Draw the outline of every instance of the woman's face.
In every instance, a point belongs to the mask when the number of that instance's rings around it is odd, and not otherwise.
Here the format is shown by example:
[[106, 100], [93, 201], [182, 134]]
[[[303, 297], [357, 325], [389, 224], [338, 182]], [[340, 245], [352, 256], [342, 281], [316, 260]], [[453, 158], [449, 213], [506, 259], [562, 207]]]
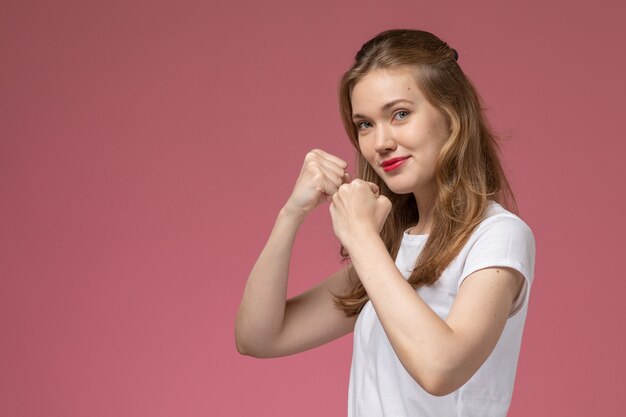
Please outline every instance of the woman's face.
[[[351, 100], [353, 112], [353, 121], [357, 129], [360, 152], [386, 184], [390, 190], [398, 194], [415, 193], [416, 197], [423, 192], [433, 192], [435, 163], [441, 148], [450, 134], [445, 116], [428, 102], [417, 86], [411, 73], [406, 67], [392, 70], [384, 69], [372, 70], [356, 83], [352, 91]], [[383, 166], [393, 158], [403, 158], [402, 163]]]

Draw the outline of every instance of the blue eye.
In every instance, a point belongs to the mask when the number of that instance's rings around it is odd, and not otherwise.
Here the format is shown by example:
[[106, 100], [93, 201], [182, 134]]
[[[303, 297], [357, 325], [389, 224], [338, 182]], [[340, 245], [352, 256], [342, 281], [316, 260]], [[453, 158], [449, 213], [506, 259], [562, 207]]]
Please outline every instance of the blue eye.
[[[410, 112], [404, 110], [400, 110], [394, 114], [394, 119], [399, 120], [403, 120], [407, 118], [410, 113]], [[369, 126], [363, 126], [363, 124], [369, 124], [369, 122], [365, 121], [360, 121], [354, 123], [358, 131], [366, 128]], [[399, 118], [395, 117], [402, 114], [404, 114], [404, 116]]]
[[370, 123], [366, 121], [362, 121], [355, 123], [355, 124], [357, 128], [358, 129], [360, 130], [363, 123]]
[[394, 117], [398, 115], [403, 113], [407, 115], [398, 120], [402, 120], [404, 119], [408, 116], [409, 112], [402, 110], [400, 111], [398, 111], [394, 116]]

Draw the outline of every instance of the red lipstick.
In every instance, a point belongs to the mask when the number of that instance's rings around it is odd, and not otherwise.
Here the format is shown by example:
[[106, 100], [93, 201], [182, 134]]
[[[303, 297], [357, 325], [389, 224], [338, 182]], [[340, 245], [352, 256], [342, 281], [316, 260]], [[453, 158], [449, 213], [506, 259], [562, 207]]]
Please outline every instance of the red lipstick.
[[406, 159], [408, 159], [408, 157], [397, 157], [382, 161], [380, 165], [383, 167], [384, 171], [388, 172], [393, 170], [401, 166]]

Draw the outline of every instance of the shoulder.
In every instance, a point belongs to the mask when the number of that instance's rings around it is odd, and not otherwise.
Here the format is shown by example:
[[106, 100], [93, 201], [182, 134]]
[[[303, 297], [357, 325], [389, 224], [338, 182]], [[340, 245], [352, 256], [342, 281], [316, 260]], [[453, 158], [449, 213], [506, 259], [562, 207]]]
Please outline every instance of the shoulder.
[[498, 203], [494, 201], [490, 201], [485, 218], [477, 227], [472, 236], [474, 241], [486, 236], [496, 237], [519, 240], [526, 242], [534, 246], [535, 242], [535, 238], [533, 232], [528, 224], [517, 215], [507, 210]]
[[472, 233], [462, 252], [464, 261], [464, 276], [478, 269], [490, 266], [508, 266], [518, 270], [531, 281], [533, 277], [536, 247], [534, 235], [530, 227], [521, 218], [505, 209], [499, 204], [491, 201], [486, 216]]
[[521, 282], [523, 287], [515, 291], [521, 293], [513, 307], [513, 314], [527, 303], [529, 288], [534, 278], [535, 258], [535, 240], [533, 232], [525, 221], [496, 202], [491, 201], [486, 216], [473, 232], [459, 257], [461, 261], [462, 268], [457, 287], [457, 291], [465, 279], [476, 272], [488, 268], [507, 267], [520, 273], [527, 283], [517, 280], [518, 288]]

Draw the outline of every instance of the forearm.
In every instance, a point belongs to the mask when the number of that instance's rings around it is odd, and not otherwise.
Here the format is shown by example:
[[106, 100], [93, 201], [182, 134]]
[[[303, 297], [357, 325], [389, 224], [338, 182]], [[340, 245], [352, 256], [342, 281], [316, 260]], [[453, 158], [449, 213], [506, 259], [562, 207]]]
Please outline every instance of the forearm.
[[249, 352], [253, 348], [260, 348], [274, 340], [280, 331], [284, 318], [290, 257], [297, 232], [305, 216], [294, 214], [283, 207], [278, 215], [272, 231], [265, 246], [255, 264], [247, 280], [236, 321], [235, 335], [238, 350], [243, 353]]
[[423, 388], [436, 390], [443, 376], [447, 375], [451, 365], [450, 360], [455, 354], [452, 350], [454, 345], [453, 340], [455, 336], [450, 328], [421, 298], [401, 274], [378, 235], [369, 234], [361, 237], [348, 247], [352, 262], [366, 290], [390, 342], [403, 366]]

